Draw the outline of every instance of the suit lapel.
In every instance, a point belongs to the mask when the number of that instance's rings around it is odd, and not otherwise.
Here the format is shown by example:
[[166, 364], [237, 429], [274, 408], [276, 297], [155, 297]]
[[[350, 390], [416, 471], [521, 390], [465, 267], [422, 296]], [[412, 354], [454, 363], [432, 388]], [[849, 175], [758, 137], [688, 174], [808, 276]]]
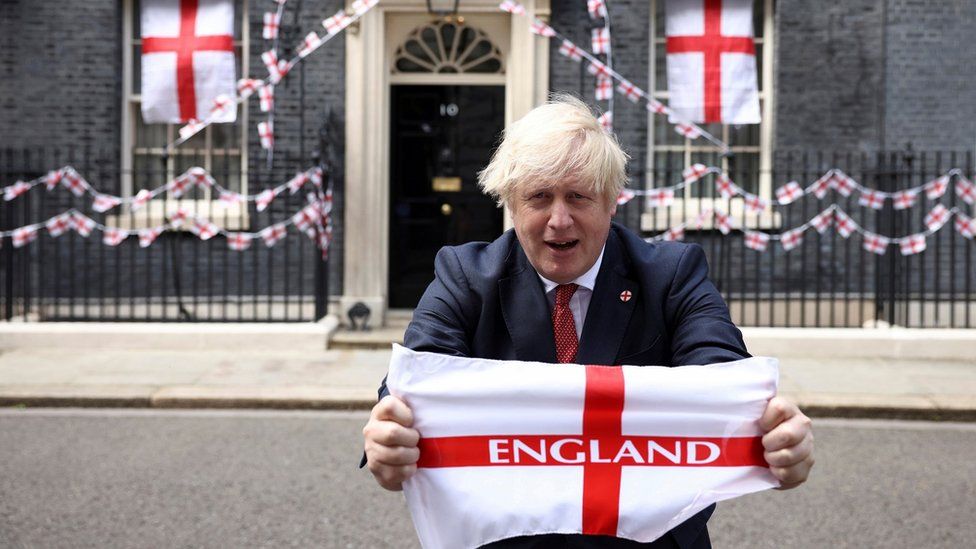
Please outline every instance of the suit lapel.
[[556, 363], [555, 341], [552, 329], [551, 316], [541, 280], [529, 263], [520, 245], [516, 242], [509, 276], [499, 280], [498, 285], [503, 316], [515, 350], [518, 360]]
[[577, 358], [579, 364], [614, 365], [638, 297], [638, 284], [628, 276], [628, 271], [620, 242], [614, 231], [610, 231], [600, 269], [597, 277], [587, 313]]

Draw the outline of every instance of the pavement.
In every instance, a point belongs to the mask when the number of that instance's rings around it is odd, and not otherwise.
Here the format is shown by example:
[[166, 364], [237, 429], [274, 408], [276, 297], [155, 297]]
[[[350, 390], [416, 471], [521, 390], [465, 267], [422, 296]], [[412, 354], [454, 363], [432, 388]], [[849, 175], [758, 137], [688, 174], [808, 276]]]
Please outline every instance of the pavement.
[[[185, 408], [369, 409], [376, 401], [376, 388], [386, 371], [390, 355], [389, 341], [396, 341], [403, 328], [375, 332], [371, 344], [356, 343], [341, 345], [342, 333], [333, 336], [334, 326], [249, 325], [236, 332], [234, 326], [163, 326], [158, 334], [152, 326], [70, 325], [6, 325], [0, 326], [0, 406], [45, 407], [51, 406]], [[780, 393], [798, 403], [811, 416], [864, 417], [976, 421], [976, 330], [880, 332], [851, 329], [836, 333], [795, 329], [786, 333], [746, 331], [746, 339], [753, 354], [766, 354], [780, 359]], [[327, 338], [346, 348], [325, 349]]]

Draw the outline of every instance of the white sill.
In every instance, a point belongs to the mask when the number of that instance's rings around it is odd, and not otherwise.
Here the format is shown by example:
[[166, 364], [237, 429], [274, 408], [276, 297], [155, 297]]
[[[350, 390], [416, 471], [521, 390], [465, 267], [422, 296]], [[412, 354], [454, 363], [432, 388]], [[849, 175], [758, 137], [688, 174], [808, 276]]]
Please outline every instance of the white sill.
[[[743, 200], [710, 199], [676, 199], [672, 205], [666, 208], [654, 208], [641, 214], [640, 227], [642, 231], [652, 232], [660, 232], [685, 222], [690, 223], [684, 230], [688, 232], [698, 230], [710, 230], [717, 229], [714, 222], [714, 216], [708, 216], [704, 221], [701, 229], [697, 229], [693, 222], [702, 211], [709, 209], [715, 209], [732, 216], [734, 220], [733, 225], [734, 230], [744, 227], [751, 229], [775, 230], [781, 228], [782, 224], [781, 214], [769, 208], [761, 214], [744, 213], [744, 204]], [[643, 197], [636, 197], [636, 201]]]
[[[171, 199], [163, 201], [152, 201], [133, 213], [124, 205], [106, 215], [106, 226], [130, 230], [135, 230], [156, 227], [167, 222], [177, 210], [181, 208], [192, 214], [206, 219], [214, 223], [223, 229], [236, 231], [249, 229], [249, 217], [246, 203], [227, 207], [222, 203], [216, 200], [176, 200]], [[181, 229], [186, 230], [187, 223]]]

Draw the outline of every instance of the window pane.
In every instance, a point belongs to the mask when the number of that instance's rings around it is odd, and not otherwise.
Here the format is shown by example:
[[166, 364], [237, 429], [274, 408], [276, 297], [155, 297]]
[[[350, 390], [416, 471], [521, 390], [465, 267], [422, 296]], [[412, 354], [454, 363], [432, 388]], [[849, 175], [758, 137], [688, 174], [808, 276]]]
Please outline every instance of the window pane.
[[666, 60], [666, 48], [664, 43], [658, 43], [655, 48], [655, 58], [656, 62], [655, 69], [655, 91], [666, 91], [668, 88], [667, 83]]
[[168, 124], [146, 124], [143, 120], [140, 103], [134, 104], [135, 132], [135, 147], [140, 148], [163, 147], [168, 143], [167, 136]]
[[756, 153], [746, 153], [740, 152], [735, 154], [728, 160], [729, 164], [729, 173], [735, 183], [750, 193], [757, 193], [759, 188], [758, 180], [759, 172], [759, 155]]
[[161, 185], [166, 181], [164, 164], [161, 156], [144, 154], [133, 154], [133, 195], [143, 189], [153, 189]]
[[138, 45], [133, 47], [134, 50], [133, 55], [133, 80], [132, 78], [133, 85], [132, 94], [141, 94], [141, 46]]
[[[212, 134], [212, 147], [215, 149], [237, 148], [240, 129], [237, 123], [229, 124], [224, 123], [220, 124], [212, 124], [209, 129]], [[240, 113], [238, 113], [238, 119], [240, 119]]]
[[758, 146], [760, 137], [759, 124], [745, 124], [741, 125], [733, 125], [729, 127], [729, 142], [730, 146]]

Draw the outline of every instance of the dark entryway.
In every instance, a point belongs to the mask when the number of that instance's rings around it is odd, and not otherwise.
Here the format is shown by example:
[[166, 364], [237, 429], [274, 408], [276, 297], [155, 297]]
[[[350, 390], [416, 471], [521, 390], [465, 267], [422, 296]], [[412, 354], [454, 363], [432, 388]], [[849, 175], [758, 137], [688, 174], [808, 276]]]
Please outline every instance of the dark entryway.
[[433, 262], [436, 252], [443, 246], [478, 240], [492, 240], [503, 231], [503, 212], [477, 187], [477, 172], [486, 165], [497, 143], [504, 125], [504, 86], [446, 86], [394, 85], [391, 94], [391, 172], [389, 292], [389, 305], [394, 308], [413, 308], [433, 277]]

